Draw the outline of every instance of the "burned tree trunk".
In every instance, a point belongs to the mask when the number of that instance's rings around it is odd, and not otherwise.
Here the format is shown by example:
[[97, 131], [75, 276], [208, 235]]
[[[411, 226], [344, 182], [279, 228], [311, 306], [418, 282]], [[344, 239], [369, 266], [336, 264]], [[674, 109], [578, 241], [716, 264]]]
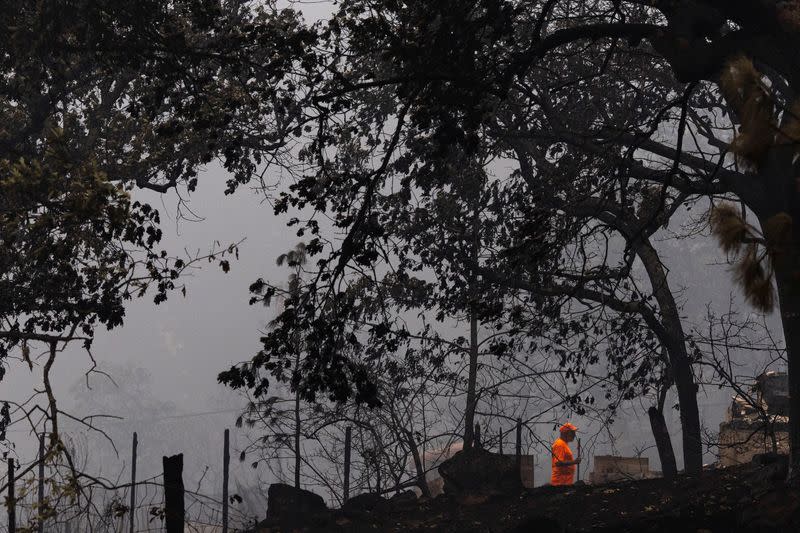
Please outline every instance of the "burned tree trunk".
[[675, 478], [677, 474], [677, 466], [674, 451], [669, 432], [664, 415], [664, 410], [666, 402], [667, 394], [672, 384], [671, 370], [668, 364], [668, 357], [666, 353], [663, 354], [665, 367], [659, 387], [658, 392], [657, 404], [649, 408], [648, 412], [652, 431], [658, 452], [662, 470], [662, 474], [665, 479], [670, 480]]
[[680, 409], [682, 433], [682, 442], [685, 471], [690, 474], [699, 475], [702, 471], [702, 452], [701, 429], [697, 399], [697, 388], [692, 369], [692, 363], [686, 348], [686, 339], [675, 299], [671, 291], [664, 268], [656, 251], [647, 239], [638, 239], [636, 251], [648, 275], [660, 313], [660, 320], [656, 321], [652, 318], [648, 321], [667, 353], [672, 377], [677, 390]]
[[183, 455], [179, 454], [171, 457], [164, 456], [162, 460], [163, 464], [165, 511], [165, 525], [167, 533], [183, 533], [184, 529], [185, 503], [184, 505], [184, 488], [182, 476], [183, 464]]
[[[744, 198], [748, 206], [756, 215], [768, 243], [773, 264], [778, 306], [786, 345], [787, 368], [789, 385], [789, 429], [790, 461], [789, 478], [793, 485], [800, 486], [800, 241], [800, 181], [797, 177], [796, 154], [796, 142], [772, 147], [759, 169], [758, 178], [764, 187], [765, 193], [761, 198]], [[782, 215], [788, 220], [788, 227], [777, 228], [769, 222]], [[793, 113], [786, 113], [789, 118]]]
[[[788, 257], [776, 262], [775, 267], [781, 318], [782, 322], [786, 345], [788, 379], [789, 383], [789, 432], [790, 454], [790, 479], [796, 485], [800, 485], [800, 303], [800, 245], [794, 242]], [[799, 222], [794, 224], [794, 235], [800, 234], [800, 212], [797, 216]]]
[[670, 480], [676, 476], [677, 472], [677, 466], [671, 440], [665, 420], [663, 411], [652, 405], [648, 411], [651, 427], [656, 444], [662, 468], [662, 472], [665, 479]]

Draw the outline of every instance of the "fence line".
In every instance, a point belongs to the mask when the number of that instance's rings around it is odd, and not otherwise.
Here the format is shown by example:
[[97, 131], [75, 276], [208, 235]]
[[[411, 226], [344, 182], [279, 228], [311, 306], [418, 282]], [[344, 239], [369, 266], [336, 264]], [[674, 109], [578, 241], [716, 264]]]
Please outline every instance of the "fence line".
[[[136, 499], [136, 472], [137, 460], [138, 438], [137, 432], [133, 432], [132, 443], [132, 451], [131, 474], [130, 504], [129, 508], [132, 510], [135, 509]], [[135, 513], [130, 511], [130, 524], [129, 533], [135, 533]]]
[[[136, 479], [139, 468], [139, 441], [137, 432], [132, 432], [130, 482], [117, 485], [108, 480], [85, 477], [90, 482], [78, 492], [69, 488], [71, 472], [65, 463], [54, 464], [58, 457], [49, 457], [44, 446], [44, 434], [40, 440], [40, 448], [37, 460], [19, 469], [21, 473], [14, 480], [15, 461], [9, 458], [8, 506], [9, 522], [5, 525], [0, 524], [0, 533], [15, 533], [15, 527], [24, 525], [50, 533], [67, 533], [91, 530], [100, 533], [136, 533], [169, 531], [168, 523], [174, 523], [172, 511], [177, 511], [177, 520], [184, 522], [180, 530], [201, 533], [227, 533], [253, 527], [259, 517], [247, 515], [242, 509], [230, 505], [233, 500], [229, 495], [230, 432], [225, 428], [223, 444], [223, 465], [222, 488], [212, 496], [184, 488], [181, 473], [171, 476], [159, 475], [143, 480]], [[342, 503], [350, 498], [352, 490], [352, 426], [345, 426], [342, 481], [343, 495]], [[381, 493], [411, 487], [415, 482], [414, 478], [387, 489], [381, 488], [380, 471], [378, 467], [374, 472], [364, 471], [362, 475], [376, 475], [376, 489]], [[520, 425], [518, 420], [517, 435], [517, 455], [520, 447]], [[175, 498], [167, 497], [174, 485], [178, 485]], [[356, 489], [363, 488], [363, 478], [355, 479]], [[50, 485], [50, 494], [45, 495], [45, 484]], [[39, 486], [38, 494], [30, 489]], [[50, 470], [49, 476], [45, 476], [45, 468]]]
[[226, 428], [224, 432], [223, 459], [223, 485], [222, 508], [222, 533], [228, 533], [228, 485], [230, 456], [229, 443], [230, 434], [229, 429]]
[[8, 529], [9, 533], [15, 533], [16, 529], [16, 512], [15, 483], [15, 471], [14, 473], [15, 466], [13, 458], [8, 458], [8, 498], [7, 502], [8, 508], [8, 516], [9, 524]]
[[[40, 439], [40, 447], [37, 461], [25, 469], [22, 476], [16, 477], [17, 464], [14, 458], [8, 458], [7, 489], [7, 525], [0, 524], [0, 533], [15, 533], [21, 525], [33, 527], [35, 531], [53, 533], [70, 533], [90, 530], [98, 532], [118, 533], [127, 530], [131, 533], [163, 532], [168, 514], [165, 499], [165, 478], [163, 473], [144, 480], [136, 480], [138, 436], [134, 431], [132, 438], [131, 457], [131, 481], [122, 485], [108, 486], [98, 483], [89, 483], [80, 493], [71, 488], [69, 470], [66, 465], [46, 464], [49, 460], [44, 447], [44, 434]], [[180, 487], [182, 507], [179, 518], [182, 523], [179, 530], [200, 533], [239, 531], [255, 525], [256, 517], [249, 516], [242, 510], [230, 504], [228, 491], [230, 454], [229, 445], [229, 432], [226, 428], [223, 455], [223, 498], [212, 496]], [[50, 488], [50, 493], [45, 495], [45, 481]], [[45, 473], [46, 465], [50, 471], [49, 480]], [[38, 472], [33, 469], [38, 464]]]

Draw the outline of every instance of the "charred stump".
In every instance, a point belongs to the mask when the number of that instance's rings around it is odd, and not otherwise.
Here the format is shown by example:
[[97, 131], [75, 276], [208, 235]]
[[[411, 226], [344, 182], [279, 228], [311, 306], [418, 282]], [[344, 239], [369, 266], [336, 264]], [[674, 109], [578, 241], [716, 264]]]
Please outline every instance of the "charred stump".
[[185, 504], [184, 501], [184, 486], [182, 477], [183, 463], [183, 455], [179, 454], [170, 457], [164, 456], [163, 461], [164, 490], [165, 506], [165, 524], [167, 533], [183, 533], [184, 529]]

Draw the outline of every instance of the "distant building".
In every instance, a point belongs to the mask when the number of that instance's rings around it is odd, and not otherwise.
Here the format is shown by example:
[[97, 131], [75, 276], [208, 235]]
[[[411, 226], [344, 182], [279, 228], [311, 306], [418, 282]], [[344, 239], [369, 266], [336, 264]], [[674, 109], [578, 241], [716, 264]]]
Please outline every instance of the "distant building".
[[719, 443], [719, 464], [726, 467], [750, 462], [756, 454], [764, 453], [773, 451], [773, 435], [778, 453], [788, 454], [789, 449], [788, 428], [788, 408], [789, 404], [788, 375], [784, 372], [773, 372], [762, 373], [757, 379], [753, 397], [749, 399], [741, 396], [734, 397], [728, 409], [725, 420], [720, 424]]
[[620, 481], [648, 479], [660, 476], [660, 472], [654, 472], [650, 470], [648, 457], [625, 457], [605, 455], [596, 455], [594, 458], [594, 469], [589, 476], [589, 484], [601, 484]]

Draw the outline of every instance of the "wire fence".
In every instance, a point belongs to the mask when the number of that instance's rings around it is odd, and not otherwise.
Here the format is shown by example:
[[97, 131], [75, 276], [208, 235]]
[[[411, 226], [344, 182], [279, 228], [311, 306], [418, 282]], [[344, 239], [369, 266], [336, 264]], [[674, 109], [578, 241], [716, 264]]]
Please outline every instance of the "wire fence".
[[[8, 460], [8, 468], [0, 477], [0, 485], [3, 489], [2, 499], [5, 511], [0, 518], [0, 533], [80, 533], [88, 531], [99, 533], [166, 532], [165, 474], [135, 481], [135, 467], [131, 474], [134, 479], [121, 483], [114, 483], [78, 472], [77, 480], [70, 465], [43, 454], [41, 446], [38, 461], [21, 466], [14, 460]], [[183, 510], [183, 532], [210, 533], [245, 531], [255, 526], [257, 519], [235, 505], [242, 500], [237, 495], [227, 499], [229, 453], [223, 456], [224, 485], [212, 495], [186, 488], [182, 488]], [[136, 460], [136, 437], [134, 433], [133, 459]], [[225, 442], [228, 447], [228, 432], [225, 431]], [[44, 468], [35, 468], [40, 465], [47, 465], [46, 474]]]
[[[21, 466], [14, 460], [9, 461], [19, 473], [9, 483], [11, 468], [0, 477], [0, 491], [8, 491], [5, 500], [6, 513], [0, 514], [0, 533], [75, 533], [89, 531], [98, 533], [161, 532], [222, 533], [253, 530], [261, 517], [252, 516], [253, 506], [242, 505], [244, 500], [238, 493], [229, 498], [230, 434], [225, 429], [222, 454], [222, 483], [213, 482], [214, 488], [205, 480], [205, 472], [193, 491], [186, 488], [183, 481], [183, 456], [163, 457], [163, 473], [141, 480], [136, 478], [138, 435], [133, 432], [130, 469], [126, 471], [129, 478], [112, 480], [92, 477], [76, 468], [61, 454], [47, 453], [41, 439], [38, 460]], [[380, 493], [419, 487], [419, 471], [405, 480], [399, 478], [382, 490], [379, 469], [368, 470], [365, 463], [355, 463], [358, 472], [354, 477], [352, 469], [352, 429], [349, 425], [344, 428], [344, 447], [329, 458], [341, 472], [341, 500], [332, 504], [341, 503], [364, 491]], [[507, 439], [509, 456], [516, 456], [516, 467], [525, 486], [533, 486], [534, 463], [522, 452], [523, 442], [522, 429], [528, 425], [516, 418], [514, 426], [482, 440], [480, 429], [476, 423], [475, 446], [501, 447], [504, 435]], [[427, 457], [423, 450], [422, 455], [425, 483], [436, 482], [429, 474], [436, 471], [441, 458]], [[181, 524], [176, 528], [167, 526], [177, 511]], [[177, 477], [180, 488], [178, 505], [174, 498]], [[370, 476], [377, 476], [372, 485], [364, 480]], [[278, 463], [283, 463], [283, 458], [278, 457]], [[320, 486], [331, 490], [333, 486]]]

